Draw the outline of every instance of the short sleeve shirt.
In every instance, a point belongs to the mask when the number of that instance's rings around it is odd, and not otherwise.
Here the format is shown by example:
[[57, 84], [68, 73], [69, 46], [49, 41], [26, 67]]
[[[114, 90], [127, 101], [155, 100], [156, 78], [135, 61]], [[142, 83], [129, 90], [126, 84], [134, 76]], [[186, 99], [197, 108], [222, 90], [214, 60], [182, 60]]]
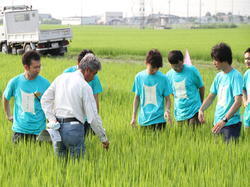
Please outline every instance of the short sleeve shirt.
[[45, 129], [46, 125], [46, 121], [44, 113], [41, 107], [40, 101], [41, 97], [46, 90], [50, 85], [49, 81], [41, 76], [37, 76], [34, 80], [27, 80], [24, 75], [25, 74], [20, 74], [9, 81], [7, 86], [4, 92], [4, 97], [9, 101], [13, 96], [14, 98], [13, 127], [12, 128], [14, 132], [29, 134], [38, 134]]
[[[217, 74], [211, 86], [210, 91], [212, 93], [216, 95], [218, 95], [216, 109], [215, 114], [214, 125], [218, 122], [223, 119], [232, 106], [234, 102], [234, 97], [237, 96], [242, 95], [243, 85], [243, 78], [240, 72], [239, 72], [235, 69], [233, 69], [228, 73], [221, 72]], [[240, 120], [240, 116], [239, 109], [229, 120], [226, 124], [225, 126], [236, 124], [241, 121]]]
[[201, 76], [198, 70], [193, 66], [191, 66], [184, 64], [183, 69], [181, 72], [177, 72], [172, 69], [166, 74], [170, 82], [173, 91], [174, 99], [174, 114], [177, 121], [181, 121], [189, 119], [193, 117], [198, 111], [201, 105], [201, 100], [200, 96], [199, 89], [200, 88], [204, 86]]
[[165, 96], [168, 96], [172, 92], [171, 89], [169, 82], [166, 76], [162, 73], [158, 71], [154, 74], [148, 74], [146, 70], [143, 71], [138, 73], [135, 78], [132, 91], [137, 95], [140, 97], [140, 110], [138, 120], [140, 125], [145, 126], [165, 122], [164, 115], [164, 102]]

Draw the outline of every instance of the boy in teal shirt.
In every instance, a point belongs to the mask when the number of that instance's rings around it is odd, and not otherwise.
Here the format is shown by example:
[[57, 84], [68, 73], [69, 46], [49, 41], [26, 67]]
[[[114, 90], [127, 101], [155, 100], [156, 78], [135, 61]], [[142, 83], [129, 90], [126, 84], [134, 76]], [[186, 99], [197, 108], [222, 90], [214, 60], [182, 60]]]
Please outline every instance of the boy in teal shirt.
[[241, 121], [239, 112], [242, 102], [243, 78], [240, 72], [235, 69], [231, 66], [232, 62], [232, 54], [231, 49], [226, 43], [221, 43], [216, 45], [212, 48], [211, 55], [214, 64], [217, 70], [222, 70], [216, 76], [211, 86], [210, 93], [203, 103], [199, 111], [199, 120], [203, 123], [205, 122], [204, 115], [204, 111], [210, 106], [217, 95], [218, 95], [218, 99], [216, 107], [214, 123], [214, 127], [212, 128], [212, 132], [215, 133], [222, 134], [224, 138], [227, 142], [232, 139], [238, 139], [240, 135], [241, 125]]
[[[162, 57], [161, 53], [157, 49], [153, 49], [148, 52], [146, 59], [146, 70], [139, 72], [136, 76], [134, 82], [133, 88], [132, 90], [135, 94], [133, 105], [133, 111], [131, 123], [132, 126], [135, 126], [137, 113], [139, 106], [140, 106], [139, 118], [138, 120], [141, 127], [146, 127], [151, 128], [155, 130], [160, 130], [165, 128], [166, 124], [165, 117], [171, 122], [170, 111], [170, 100], [169, 96], [171, 92], [171, 88], [169, 82], [167, 78], [163, 73], [159, 72], [159, 68], [163, 66]], [[166, 102], [166, 111], [164, 114], [164, 99]]]
[[[250, 69], [249, 69], [245, 72], [244, 77], [243, 94], [243, 101], [245, 109], [244, 116], [244, 124], [246, 128], [249, 128], [250, 126]], [[244, 52], [244, 56], [246, 67], [249, 68], [250, 68], [250, 48], [249, 48]]]
[[[40, 132], [45, 129], [46, 125], [46, 121], [45, 116], [40, 103], [40, 99], [43, 94], [49, 86], [50, 84], [48, 80], [39, 75], [41, 66], [40, 57], [38, 53], [34, 51], [29, 51], [24, 54], [22, 58], [22, 62], [25, 70], [25, 72], [13, 78], [9, 81], [7, 86], [4, 92], [3, 97], [4, 110], [7, 117], [9, 121], [13, 122], [12, 130], [14, 131], [13, 142], [16, 143], [21, 139], [35, 139]], [[13, 118], [10, 111], [10, 106], [9, 102], [12, 96], [14, 99], [14, 107]]]
[[183, 55], [181, 51], [177, 50], [174, 50], [169, 52], [168, 56], [168, 60], [172, 68], [171, 70], [167, 72], [167, 76], [170, 82], [173, 91], [174, 99], [174, 111], [175, 119], [180, 123], [186, 123], [189, 125], [194, 125], [199, 124], [198, 116], [198, 112], [204, 97], [204, 93], [205, 89], [201, 76], [198, 70], [193, 66], [188, 65], [184, 64], [183, 59]]

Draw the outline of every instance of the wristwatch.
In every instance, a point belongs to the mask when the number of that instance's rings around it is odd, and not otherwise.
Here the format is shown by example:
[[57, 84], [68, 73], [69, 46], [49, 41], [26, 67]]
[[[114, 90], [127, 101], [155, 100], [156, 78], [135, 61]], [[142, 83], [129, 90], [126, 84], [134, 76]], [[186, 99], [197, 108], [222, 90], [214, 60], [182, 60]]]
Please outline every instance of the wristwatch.
[[226, 123], [228, 122], [228, 119], [225, 117], [221, 120]]

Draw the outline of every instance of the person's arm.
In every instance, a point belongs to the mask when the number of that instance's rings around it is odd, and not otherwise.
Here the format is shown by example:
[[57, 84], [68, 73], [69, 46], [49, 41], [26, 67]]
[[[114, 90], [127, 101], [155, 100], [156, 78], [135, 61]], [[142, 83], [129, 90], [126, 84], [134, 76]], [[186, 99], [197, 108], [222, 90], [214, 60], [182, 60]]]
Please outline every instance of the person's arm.
[[245, 108], [247, 105], [248, 100], [247, 95], [247, 94], [246, 90], [243, 89], [243, 104]]
[[199, 91], [201, 102], [202, 103], [204, 99], [205, 91], [205, 87], [204, 86], [200, 88], [199, 87]]
[[134, 100], [133, 103], [133, 108], [132, 119], [130, 123], [133, 127], [136, 127], [136, 119], [139, 106], [140, 101], [140, 97], [139, 96], [135, 94]]
[[[225, 116], [225, 117], [228, 121], [238, 110], [241, 107], [242, 103], [242, 95], [238, 95], [240, 96], [235, 96], [234, 99], [235, 100], [233, 104]], [[223, 128], [226, 123], [226, 121], [225, 123], [222, 119], [212, 128], [212, 132], [215, 133], [216, 133], [220, 132], [221, 128]]]
[[97, 107], [97, 111], [99, 114], [99, 101], [98, 94], [94, 94], [94, 98], [96, 102]]
[[95, 133], [99, 138], [102, 143], [104, 148], [107, 149], [109, 148], [109, 142], [106, 135], [105, 130], [102, 125], [102, 121], [97, 111], [97, 105], [90, 87], [86, 87], [86, 88], [84, 91], [83, 98], [82, 102], [83, 102], [84, 109], [86, 113], [87, 120], [91, 127]]
[[216, 96], [215, 94], [211, 93], [210, 93], [206, 99], [204, 101], [202, 105], [199, 110], [198, 118], [201, 123], [204, 123], [205, 121], [204, 115], [204, 111], [212, 104]]
[[41, 105], [46, 117], [50, 123], [54, 123], [58, 121], [57, 120], [55, 114], [54, 108], [55, 92], [55, 81], [54, 81], [47, 90], [46, 90], [41, 99]]
[[166, 110], [164, 114], [164, 116], [168, 121], [168, 123], [172, 124], [171, 114], [170, 110], [171, 104], [170, 96], [165, 96], [166, 106]]
[[4, 111], [8, 120], [12, 122], [13, 120], [13, 116], [11, 115], [10, 108], [9, 100], [6, 99], [4, 95], [4, 93], [2, 99], [3, 103]]

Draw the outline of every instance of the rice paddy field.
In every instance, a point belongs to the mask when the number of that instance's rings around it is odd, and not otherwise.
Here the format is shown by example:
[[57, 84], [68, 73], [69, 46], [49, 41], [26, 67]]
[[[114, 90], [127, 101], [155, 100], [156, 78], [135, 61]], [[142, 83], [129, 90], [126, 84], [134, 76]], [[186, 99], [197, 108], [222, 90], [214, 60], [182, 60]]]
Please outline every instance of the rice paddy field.
[[[168, 125], [164, 132], [146, 132], [138, 128], [131, 128], [130, 123], [132, 112], [133, 93], [131, 92], [134, 76], [145, 68], [144, 59], [147, 51], [152, 48], [158, 48], [164, 56], [164, 66], [161, 70], [164, 74], [170, 69], [166, 57], [168, 50], [179, 49], [184, 52], [188, 49], [193, 63], [200, 71], [204, 81], [207, 95], [214, 77], [217, 73], [210, 59], [210, 51], [212, 46], [219, 42], [224, 41], [232, 47], [234, 60], [233, 66], [243, 73], [246, 69], [243, 63], [243, 51], [250, 45], [250, 26], [245, 26], [234, 29], [170, 30], [141, 30], [133, 28], [121, 28], [89, 26], [90, 27], [72, 27], [74, 36], [70, 45], [68, 53], [63, 57], [42, 57], [42, 66], [41, 75], [51, 81], [68, 67], [76, 64], [76, 56], [84, 48], [93, 49], [102, 62], [102, 70], [98, 74], [105, 92], [100, 95], [100, 114], [110, 142], [110, 149], [107, 151], [103, 149], [97, 137], [93, 136], [88, 136], [85, 141], [86, 145], [86, 152], [83, 160], [65, 160], [57, 158], [54, 154], [52, 146], [48, 143], [39, 144], [31, 142], [14, 145], [11, 141], [12, 132], [11, 128], [12, 124], [5, 118], [1, 100], [0, 113], [0, 186], [90, 186], [207, 186], [221, 186], [225, 187], [238, 186], [246, 187], [250, 185], [249, 178], [250, 164], [249, 133], [242, 128], [240, 139], [238, 143], [225, 144], [220, 137], [215, 137], [211, 132], [215, 103], [205, 112], [206, 123], [194, 130], [186, 126], [181, 126], [176, 124]], [[0, 97], [8, 81], [14, 76], [23, 72], [20, 56], [0, 54]], [[59, 26], [46, 26], [42, 28], [54, 28]]]

